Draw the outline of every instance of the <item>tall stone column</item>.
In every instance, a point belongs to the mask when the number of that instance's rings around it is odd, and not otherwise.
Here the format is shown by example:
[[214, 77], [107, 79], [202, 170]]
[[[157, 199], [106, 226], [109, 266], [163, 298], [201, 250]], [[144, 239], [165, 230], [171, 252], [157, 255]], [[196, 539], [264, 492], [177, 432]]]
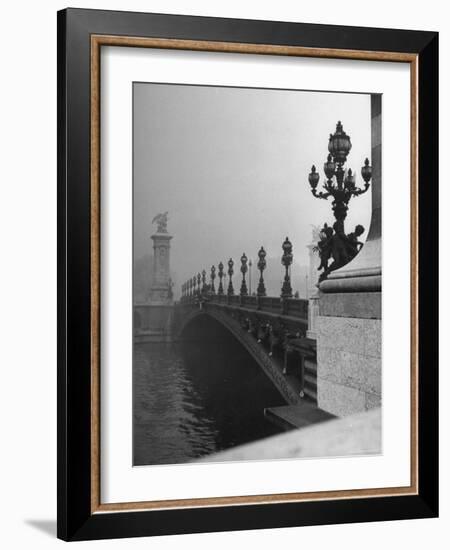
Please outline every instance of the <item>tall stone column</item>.
[[156, 305], [165, 304], [172, 304], [173, 301], [171, 288], [170, 267], [170, 243], [172, 236], [167, 233], [160, 232], [159, 231], [151, 236], [153, 242], [153, 281], [150, 289], [149, 302]]
[[320, 239], [320, 226], [313, 226], [310, 244], [307, 245], [308, 253], [308, 286], [307, 290], [308, 294], [307, 298], [309, 299], [311, 296], [317, 294], [317, 285], [319, 277], [318, 269], [320, 262], [320, 258], [318, 252], [313, 250], [317, 245]]
[[317, 269], [320, 262], [319, 254], [313, 250], [319, 241], [320, 237], [320, 226], [314, 226], [312, 233], [312, 239], [311, 244], [307, 245], [309, 262], [308, 269], [308, 286], [307, 290], [308, 308], [308, 329], [306, 333], [307, 338], [315, 340], [317, 337], [316, 328], [317, 322], [317, 318], [319, 314], [319, 297], [317, 285], [319, 277], [319, 273]]
[[367, 240], [360, 253], [347, 265], [331, 273], [327, 279], [320, 284], [319, 301], [319, 314], [316, 325], [317, 337], [317, 378], [318, 406], [331, 413], [340, 416], [361, 412], [381, 405], [381, 289], [382, 281], [381, 246], [381, 95], [376, 94], [371, 99], [372, 151], [372, 218]]
[[153, 277], [148, 297], [145, 303], [135, 306], [134, 312], [135, 342], [170, 342], [173, 336], [174, 310], [172, 284], [170, 273], [170, 242], [172, 238], [167, 229], [168, 212], [155, 215], [152, 223], [157, 223], [156, 233], [151, 236], [153, 243]]

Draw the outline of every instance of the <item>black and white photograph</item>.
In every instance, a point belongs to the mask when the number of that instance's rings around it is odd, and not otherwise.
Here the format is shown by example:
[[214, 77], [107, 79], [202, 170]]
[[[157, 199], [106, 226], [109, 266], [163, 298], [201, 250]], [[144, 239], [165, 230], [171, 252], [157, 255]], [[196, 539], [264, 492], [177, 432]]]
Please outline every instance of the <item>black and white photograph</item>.
[[286, 89], [249, 88], [133, 82], [133, 466], [163, 465], [189, 463], [376, 455], [382, 453], [382, 413], [381, 216], [382, 94]]

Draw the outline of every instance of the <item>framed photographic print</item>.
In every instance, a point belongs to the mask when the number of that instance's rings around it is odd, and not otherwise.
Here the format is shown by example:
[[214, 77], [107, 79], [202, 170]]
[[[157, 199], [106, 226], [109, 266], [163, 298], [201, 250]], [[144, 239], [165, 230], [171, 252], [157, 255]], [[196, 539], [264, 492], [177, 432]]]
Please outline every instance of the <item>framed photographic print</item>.
[[58, 537], [75, 540], [430, 517], [438, 514], [437, 269], [438, 33], [429, 32], [71, 9], [58, 12], [58, 264], [59, 268], [58, 375]]

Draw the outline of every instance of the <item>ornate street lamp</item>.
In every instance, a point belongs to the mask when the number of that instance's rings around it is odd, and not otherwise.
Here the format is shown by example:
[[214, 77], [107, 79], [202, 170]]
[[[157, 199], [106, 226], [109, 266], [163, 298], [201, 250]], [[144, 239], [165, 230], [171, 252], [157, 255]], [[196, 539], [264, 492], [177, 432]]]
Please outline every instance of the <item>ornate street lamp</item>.
[[202, 293], [206, 293], [207, 288], [206, 281], [206, 271], [204, 268], [202, 271]]
[[199, 296], [201, 292], [201, 285], [200, 287], [201, 281], [201, 276], [200, 271], [197, 275], [197, 292]]
[[292, 249], [293, 249], [292, 245], [287, 236], [282, 245], [283, 255], [281, 261], [285, 268], [285, 274], [284, 281], [282, 286], [281, 295], [282, 298], [292, 298], [292, 290], [290, 278], [290, 265], [292, 264], [293, 258]]
[[242, 281], [240, 291], [240, 295], [243, 296], [247, 296], [248, 292], [245, 278], [248, 269], [247, 264], [248, 259], [245, 253], [244, 252], [240, 259], [241, 261], [241, 266], [240, 270], [242, 274]]
[[[309, 177], [309, 183], [311, 187], [312, 194], [316, 197], [322, 199], [328, 199], [329, 196], [333, 197], [332, 209], [337, 222], [334, 228], [337, 233], [344, 233], [344, 221], [346, 217], [348, 209], [348, 204], [351, 197], [360, 195], [366, 192], [369, 188], [372, 175], [372, 169], [367, 158], [361, 170], [361, 174], [364, 181], [364, 188], [356, 187], [355, 181], [355, 177], [350, 169], [345, 173], [344, 165], [352, 146], [350, 138], [343, 129], [341, 121], [337, 122], [335, 134], [330, 134], [328, 148], [329, 153], [327, 160], [324, 164], [324, 172], [326, 177], [326, 181], [323, 185], [324, 191], [317, 192], [320, 177], [313, 164]], [[335, 178], [336, 183], [332, 180]]]
[[215, 289], [214, 282], [216, 275], [216, 269], [214, 265], [211, 268], [210, 276], [211, 282], [211, 287], [210, 289], [212, 294], [215, 294]]
[[232, 296], [234, 293], [233, 285], [232, 284], [232, 276], [234, 272], [233, 269], [234, 263], [232, 259], [230, 258], [228, 262], [228, 268], [229, 282], [227, 292], [228, 296]]
[[219, 280], [218, 295], [223, 295], [224, 293], [222, 282], [222, 278], [224, 277], [224, 271], [223, 273], [224, 266], [222, 262], [221, 261], [218, 265], [218, 274]]
[[252, 293], [252, 266], [253, 264], [251, 259], [250, 259], [248, 264], [249, 268], [249, 294], [251, 297]]
[[262, 246], [261, 247], [258, 253], [259, 260], [257, 266], [260, 273], [259, 283], [257, 289], [257, 296], [259, 297], [266, 296], [266, 291], [264, 283], [263, 274], [264, 269], [265, 270], [266, 266], [266, 262], [265, 258], [266, 256], [266, 252]]

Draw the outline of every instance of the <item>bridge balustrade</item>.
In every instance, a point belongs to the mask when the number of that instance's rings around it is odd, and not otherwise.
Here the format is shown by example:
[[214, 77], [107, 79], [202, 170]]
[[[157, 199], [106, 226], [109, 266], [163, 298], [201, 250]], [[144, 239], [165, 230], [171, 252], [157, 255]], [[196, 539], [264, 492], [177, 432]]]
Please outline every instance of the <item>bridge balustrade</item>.
[[254, 308], [256, 309], [258, 305], [256, 296], [242, 296], [241, 299], [241, 306], [244, 307], [250, 308]]
[[303, 299], [289, 298], [285, 300], [285, 313], [288, 315], [302, 318], [303, 319], [307, 319], [308, 315], [308, 301]]
[[257, 310], [280, 314], [300, 318], [304, 320], [308, 320], [308, 301], [304, 299], [292, 298], [285, 298], [266, 296], [262, 297], [252, 296], [246, 296], [232, 295], [232, 296], [213, 294], [208, 294], [210, 295], [183, 297], [180, 304], [197, 304], [203, 299], [207, 302], [227, 305], [231, 306]]
[[268, 311], [281, 312], [281, 299], [278, 297], [270, 297], [264, 296], [266, 297], [260, 297], [259, 300], [259, 309]]

